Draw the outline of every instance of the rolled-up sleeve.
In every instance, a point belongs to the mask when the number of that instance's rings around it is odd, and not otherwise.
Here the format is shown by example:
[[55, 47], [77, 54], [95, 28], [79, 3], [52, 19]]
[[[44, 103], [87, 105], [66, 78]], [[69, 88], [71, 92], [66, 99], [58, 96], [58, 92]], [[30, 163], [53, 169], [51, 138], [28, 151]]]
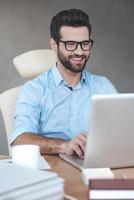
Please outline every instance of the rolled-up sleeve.
[[17, 99], [16, 107], [14, 117], [14, 128], [13, 132], [9, 138], [9, 142], [10, 144], [20, 135], [25, 132], [37, 133], [38, 128], [38, 124], [40, 117], [41, 110], [40, 108], [40, 104], [43, 90], [40, 84], [37, 79], [33, 80], [28, 82], [23, 86]]

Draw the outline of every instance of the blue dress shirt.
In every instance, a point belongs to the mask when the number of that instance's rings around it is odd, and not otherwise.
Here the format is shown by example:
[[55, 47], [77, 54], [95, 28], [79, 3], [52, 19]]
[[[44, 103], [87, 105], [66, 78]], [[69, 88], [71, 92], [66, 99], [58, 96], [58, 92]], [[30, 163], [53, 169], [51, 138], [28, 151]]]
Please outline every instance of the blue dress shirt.
[[88, 132], [89, 126], [90, 125], [89, 118], [91, 98], [94, 94], [104, 94], [117, 93], [116, 89], [108, 79], [104, 77], [92, 74], [85, 70], [83, 71], [81, 80], [73, 90], [71, 90], [61, 75], [56, 66], [53, 66], [52, 68], [40, 75], [24, 84], [18, 97], [17, 100], [15, 115], [15, 121], [13, 133], [11, 135], [9, 140], [10, 144], [15, 140], [15, 138], [25, 132], [29, 132], [35, 134], [45, 136], [51, 138], [58, 138], [68, 140], [73, 138], [79, 134]]

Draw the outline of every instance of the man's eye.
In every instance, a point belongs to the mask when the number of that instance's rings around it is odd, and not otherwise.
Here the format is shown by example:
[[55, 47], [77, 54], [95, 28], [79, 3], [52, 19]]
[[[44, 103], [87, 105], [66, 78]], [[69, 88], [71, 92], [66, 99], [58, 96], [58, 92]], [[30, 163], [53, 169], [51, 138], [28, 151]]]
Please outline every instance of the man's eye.
[[71, 46], [77, 45], [76, 44], [76, 42], [69, 42], [67, 43], [66, 44], [66, 45]]
[[89, 42], [83, 42], [82, 45], [84, 46], [88, 46], [89, 44]]

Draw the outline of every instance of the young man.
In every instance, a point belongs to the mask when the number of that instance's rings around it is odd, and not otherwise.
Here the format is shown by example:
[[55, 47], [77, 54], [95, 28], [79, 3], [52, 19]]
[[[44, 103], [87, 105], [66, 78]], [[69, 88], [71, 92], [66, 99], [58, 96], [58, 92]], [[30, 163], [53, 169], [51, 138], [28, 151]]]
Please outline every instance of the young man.
[[85, 70], [85, 67], [90, 55], [93, 44], [93, 40], [90, 38], [91, 34], [91, 26], [87, 14], [80, 10], [76, 9], [71, 9], [69, 10], [62, 11], [53, 17], [50, 28], [51, 36], [50, 44], [57, 56], [57, 61], [56, 65], [46, 72], [25, 84], [22, 89], [18, 98], [15, 115], [15, 127], [10, 139], [10, 144], [14, 145], [23, 144], [36, 144], [40, 146], [40, 150], [42, 154], [59, 154], [57, 153], [77, 154], [80, 158], [84, 158], [84, 152], [86, 141], [86, 135], [88, 131], [90, 106], [92, 95], [97, 94], [105, 94], [116, 93], [116, 89], [107, 78], [91, 74]]

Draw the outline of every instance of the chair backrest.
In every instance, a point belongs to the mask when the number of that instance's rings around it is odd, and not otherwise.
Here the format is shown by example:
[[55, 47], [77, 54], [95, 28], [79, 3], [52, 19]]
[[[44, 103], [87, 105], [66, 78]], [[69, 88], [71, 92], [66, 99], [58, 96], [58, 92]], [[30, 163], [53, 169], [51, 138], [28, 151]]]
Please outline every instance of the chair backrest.
[[[56, 57], [52, 50], [48, 49], [42, 49], [40, 50], [33, 50], [22, 54], [14, 58], [13, 61], [15, 67], [19, 73], [23, 78], [32, 78], [36, 76], [51, 67], [51, 65], [52, 65], [56, 63]], [[0, 108], [4, 122], [6, 132], [8, 137], [11, 133], [13, 129], [14, 113], [16, 101], [16, 98], [19, 92], [21, 87], [17, 87], [8, 90], [0, 94]]]
[[8, 137], [11, 132], [12, 132], [13, 128], [13, 117], [15, 109], [16, 99], [17, 96], [19, 92], [21, 87], [16, 87], [11, 89], [10, 89], [4, 92], [0, 95], [0, 108], [4, 122], [5, 128], [7, 135]]
[[56, 56], [52, 50], [50, 49], [41, 49], [37, 50], [32, 50], [22, 54], [14, 58], [13, 61], [14, 65], [16, 69], [20, 75], [21, 77], [30, 79], [36, 76], [50, 68], [50, 66], [51, 66], [56, 63]]

